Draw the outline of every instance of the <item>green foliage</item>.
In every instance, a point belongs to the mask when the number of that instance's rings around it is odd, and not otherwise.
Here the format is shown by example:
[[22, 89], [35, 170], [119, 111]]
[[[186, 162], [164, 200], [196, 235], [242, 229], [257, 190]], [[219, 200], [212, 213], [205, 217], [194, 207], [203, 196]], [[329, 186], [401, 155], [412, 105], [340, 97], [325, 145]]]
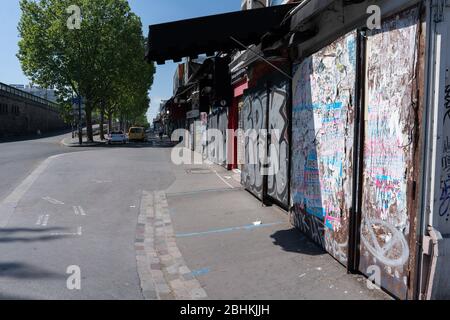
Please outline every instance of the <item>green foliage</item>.
[[[148, 92], [153, 82], [154, 66], [145, 62], [145, 39], [142, 33], [142, 25], [139, 17], [132, 13], [128, 1], [122, 0], [21, 0], [22, 15], [18, 28], [20, 36], [18, 57], [21, 62], [24, 73], [34, 82], [45, 87], [55, 87], [59, 93], [59, 100], [63, 102], [65, 114], [70, 110], [70, 103], [73, 93], [83, 96], [86, 101], [86, 112], [89, 128], [91, 115], [94, 110], [106, 110], [131, 120], [145, 113], [149, 107]], [[79, 6], [82, 16], [80, 29], [72, 29], [68, 27], [68, 20], [72, 14], [66, 10], [73, 5]]]

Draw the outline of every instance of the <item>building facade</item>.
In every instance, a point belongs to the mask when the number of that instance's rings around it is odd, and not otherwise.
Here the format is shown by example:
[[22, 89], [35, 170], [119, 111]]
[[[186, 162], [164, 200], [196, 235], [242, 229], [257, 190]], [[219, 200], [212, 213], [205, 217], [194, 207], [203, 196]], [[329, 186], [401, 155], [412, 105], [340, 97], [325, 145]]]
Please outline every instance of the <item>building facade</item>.
[[[284, 209], [294, 225], [336, 259], [350, 272], [363, 274], [372, 279], [379, 279], [379, 285], [398, 299], [427, 299], [450, 298], [450, 283], [446, 276], [450, 264], [448, 248], [450, 212], [450, 144], [449, 77], [450, 59], [450, 8], [447, 1], [434, 0], [356, 1], [332, 0], [302, 1], [295, 6], [283, 5], [286, 1], [242, 1], [243, 17], [252, 19], [270, 10], [260, 8], [271, 4], [274, 9], [286, 7], [279, 21], [279, 28], [269, 28], [257, 41], [253, 40], [254, 32], [240, 33], [230, 26], [230, 33], [235, 40], [234, 48], [229, 36], [217, 33], [217, 57], [230, 57], [229, 69], [231, 89], [221, 108], [214, 97], [222, 87], [213, 81], [205, 102], [209, 108], [199, 108], [199, 116], [204, 112], [207, 119], [206, 129], [241, 129], [244, 134], [226, 137], [224, 151], [216, 150], [210, 159], [231, 169], [240, 168], [243, 186], [264, 203], [277, 205]], [[367, 9], [375, 4], [380, 8], [381, 24], [372, 27]], [[266, 161], [253, 163], [250, 158], [261, 151], [267, 154]], [[254, 144], [264, 134], [269, 135], [265, 145]], [[279, 170], [272, 174], [264, 174], [266, 168], [273, 166]], [[257, 136], [245, 135], [249, 130], [259, 132]], [[228, 16], [238, 21], [234, 12]], [[192, 47], [185, 50], [192, 55]], [[225, 152], [225, 158], [216, 157]], [[192, 20], [194, 28], [198, 21]]]

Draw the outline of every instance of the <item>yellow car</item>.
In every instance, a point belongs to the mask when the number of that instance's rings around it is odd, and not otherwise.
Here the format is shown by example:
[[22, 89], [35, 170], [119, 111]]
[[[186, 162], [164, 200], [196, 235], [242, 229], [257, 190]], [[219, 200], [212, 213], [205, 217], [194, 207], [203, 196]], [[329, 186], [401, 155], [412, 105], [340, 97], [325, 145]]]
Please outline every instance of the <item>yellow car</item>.
[[143, 143], [146, 139], [145, 129], [141, 127], [133, 127], [129, 129], [128, 138], [129, 141], [143, 141]]

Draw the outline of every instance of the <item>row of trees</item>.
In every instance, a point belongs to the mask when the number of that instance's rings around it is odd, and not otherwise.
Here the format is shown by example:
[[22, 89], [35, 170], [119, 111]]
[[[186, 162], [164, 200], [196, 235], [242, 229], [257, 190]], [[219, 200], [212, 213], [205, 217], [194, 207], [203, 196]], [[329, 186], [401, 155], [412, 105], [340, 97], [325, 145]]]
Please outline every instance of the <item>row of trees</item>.
[[22, 13], [18, 28], [20, 36], [18, 57], [24, 72], [33, 82], [45, 87], [53, 87], [57, 90], [59, 100], [65, 114], [68, 118], [72, 111], [72, 99], [74, 95], [84, 97], [88, 140], [93, 141], [92, 118], [93, 113], [99, 114], [102, 125], [107, 117], [111, 126], [113, 119], [119, 118], [122, 123], [138, 121], [144, 118], [149, 106], [148, 92], [153, 82], [154, 66], [144, 61], [146, 40], [142, 32], [142, 24], [139, 17], [132, 13], [128, 2], [123, 0], [21, 0], [20, 4]]

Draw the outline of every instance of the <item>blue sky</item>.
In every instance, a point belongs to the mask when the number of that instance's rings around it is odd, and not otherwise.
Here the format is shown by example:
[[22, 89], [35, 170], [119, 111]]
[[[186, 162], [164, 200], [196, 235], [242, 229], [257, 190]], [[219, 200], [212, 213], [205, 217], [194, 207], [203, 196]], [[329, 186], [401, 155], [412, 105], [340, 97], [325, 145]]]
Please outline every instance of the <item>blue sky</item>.
[[[149, 25], [166, 22], [208, 15], [240, 10], [240, 6], [241, 0], [193, 0], [189, 1], [185, 0], [129, 0], [132, 10], [141, 17], [145, 34], [147, 36]], [[16, 58], [18, 37], [17, 26], [20, 16], [19, 0], [2, 0], [2, 10], [0, 10], [0, 19], [1, 23], [0, 34], [1, 43], [0, 52], [0, 82], [8, 84], [26, 84], [30, 82], [23, 74], [18, 59]], [[161, 99], [166, 99], [171, 97], [172, 91], [172, 81], [175, 68], [173, 62], [168, 62], [164, 65], [158, 66], [153, 86], [150, 95], [152, 102], [149, 112], [149, 118], [152, 119], [156, 113]]]

